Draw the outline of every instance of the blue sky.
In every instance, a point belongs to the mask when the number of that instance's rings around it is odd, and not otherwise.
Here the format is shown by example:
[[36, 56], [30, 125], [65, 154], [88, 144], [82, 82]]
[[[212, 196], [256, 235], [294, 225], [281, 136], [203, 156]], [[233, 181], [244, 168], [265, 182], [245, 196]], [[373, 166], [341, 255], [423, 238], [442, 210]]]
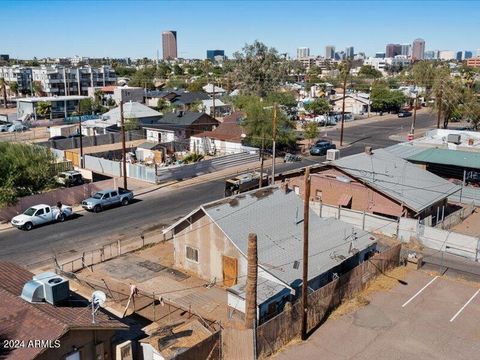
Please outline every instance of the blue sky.
[[256, 39], [294, 56], [297, 47], [305, 46], [310, 47], [311, 53], [324, 55], [325, 46], [331, 44], [342, 50], [347, 46], [355, 46], [355, 52], [363, 51], [372, 56], [377, 51], [384, 51], [386, 42], [410, 43], [418, 36], [426, 40], [426, 49], [461, 50], [475, 50], [480, 47], [480, 1], [289, 1], [285, 0], [267, 1], [112, 1], [44, 1], [40, 0], [22, 1], [0, 1], [2, 33], [0, 44], [0, 53], [6, 53], [18, 58], [45, 57], [59, 57], [76, 55], [94, 57], [155, 57], [157, 50], [161, 50], [161, 40], [160, 35], [163, 30], [178, 30], [178, 56], [204, 58], [207, 49], [225, 49], [228, 55]]

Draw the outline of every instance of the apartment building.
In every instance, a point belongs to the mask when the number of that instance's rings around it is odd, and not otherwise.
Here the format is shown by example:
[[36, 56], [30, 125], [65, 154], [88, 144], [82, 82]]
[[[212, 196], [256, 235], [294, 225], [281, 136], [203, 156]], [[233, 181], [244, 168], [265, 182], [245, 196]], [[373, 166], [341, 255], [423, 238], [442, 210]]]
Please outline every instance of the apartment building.
[[55, 65], [51, 66], [31, 67], [20, 67], [16, 66], [8, 67], [0, 67], [0, 77], [4, 77], [8, 82], [18, 82], [18, 92], [24, 94], [34, 94], [34, 88], [33, 83], [38, 82], [41, 86], [41, 95], [48, 96], [83, 95], [88, 95], [88, 87], [115, 85], [117, 79], [114, 69], [107, 65], [104, 65], [98, 68], [93, 68], [89, 66], [81, 67], [69, 67]]

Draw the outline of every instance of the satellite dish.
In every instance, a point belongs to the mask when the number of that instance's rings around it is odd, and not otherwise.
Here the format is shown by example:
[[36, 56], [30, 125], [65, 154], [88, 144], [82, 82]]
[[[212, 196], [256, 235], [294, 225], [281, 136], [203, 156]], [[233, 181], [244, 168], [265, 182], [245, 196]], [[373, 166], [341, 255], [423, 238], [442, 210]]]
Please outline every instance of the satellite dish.
[[105, 303], [106, 299], [106, 294], [103, 292], [99, 290], [97, 290], [92, 293], [92, 300], [93, 305], [101, 307]]

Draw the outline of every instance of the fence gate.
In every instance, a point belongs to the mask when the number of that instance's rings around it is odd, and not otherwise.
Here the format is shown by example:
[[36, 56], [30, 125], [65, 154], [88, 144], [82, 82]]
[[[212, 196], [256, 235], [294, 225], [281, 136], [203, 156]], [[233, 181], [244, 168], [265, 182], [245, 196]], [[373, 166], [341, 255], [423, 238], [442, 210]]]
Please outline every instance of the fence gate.
[[230, 287], [236, 284], [237, 280], [237, 267], [238, 269], [237, 259], [232, 257], [224, 256], [223, 257], [223, 282], [225, 286]]

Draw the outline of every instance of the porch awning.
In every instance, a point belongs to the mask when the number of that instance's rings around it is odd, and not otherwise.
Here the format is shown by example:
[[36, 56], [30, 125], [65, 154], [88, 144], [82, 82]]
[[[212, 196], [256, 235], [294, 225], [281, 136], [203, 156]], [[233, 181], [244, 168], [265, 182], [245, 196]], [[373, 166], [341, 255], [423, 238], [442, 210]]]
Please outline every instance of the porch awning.
[[337, 205], [345, 207], [348, 206], [352, 199], [352, 196], [348, 194], [343, 194], [338, 201]]

